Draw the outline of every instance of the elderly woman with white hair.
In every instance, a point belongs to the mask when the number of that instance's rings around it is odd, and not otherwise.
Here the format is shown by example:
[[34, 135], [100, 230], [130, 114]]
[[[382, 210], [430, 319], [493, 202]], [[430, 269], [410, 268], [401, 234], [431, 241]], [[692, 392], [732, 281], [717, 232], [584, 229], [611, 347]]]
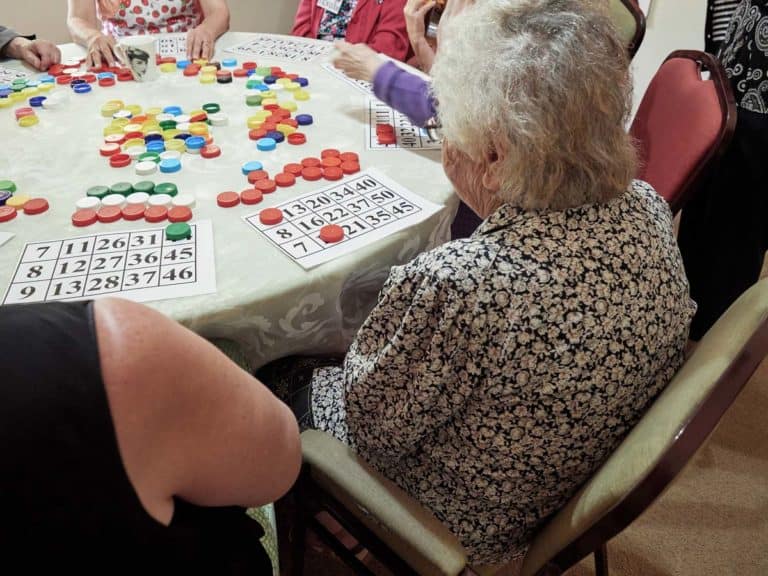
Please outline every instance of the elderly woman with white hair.
[[[351, 446], [374, 466], [426, 506], [458, 536], [476, 563], [500, 562], [523, 554], [531, 536], [606, 459], [680, 367], [694, 308], [673, 233], [670, 209], [648, 184], [633, 180], [636, 152], [624, 128], [629, 109], [630, 84], [625, 49], [597, 3], [580, 0], [485, 0], [467, 8], [447, 25], [433, 69], [434, 90], [445, 137], [443, 164], [460, 197], [485, 220], [471, 237], [445, 244], [391, 271], [377, 304], [355, 338], [341, 366], [302, 367], [309, 384], [296, 393], [304, 425], [325, 430]], [[295, 372], [281, 375], [294, 386], [299, 379]]]

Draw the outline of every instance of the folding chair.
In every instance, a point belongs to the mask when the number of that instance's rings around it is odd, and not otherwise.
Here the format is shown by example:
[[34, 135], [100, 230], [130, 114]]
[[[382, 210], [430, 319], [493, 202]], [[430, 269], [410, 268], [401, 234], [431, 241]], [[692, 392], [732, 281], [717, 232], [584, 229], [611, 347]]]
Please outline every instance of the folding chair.
[[[714, 430], [719, 421], [768, 352], [768, 278], [753, 286], [726, 311], [656, 401], [605, 463], [533, 539], [522, 564], [521, 576], [550, 576], [560, 574], [590, 554], [594, 554], [598, 576], [608, 575], [606, 542], [625, 529], [660, 496]], [[489, 576], [503, 570], [504, 566], [470, 566], [463, 546], [430, 512], [369, 466], [347, 447], [320, 431], [307, 431], [301, 436], [305, 467], [292, 495], [296, 503], [289, 574], [302, 575], [304, 529], [311, 526], [358, 574], [372, 574], [315, 519], [318, 512], [327, 511], [383, 564], [399, 576], [413, 574], [432, 576], [480, 575]]]
[[[685, 50], [671, 53], [654, 77], [644, 95], [629, 131], [638, 144], [641, 164], [638, 177], [652, 185], [669, 203], [674, 213], [680, 210], [702, 182], [708, 168], [726, 149], [733, 135], [736, 122], [735, 100], [723, 68], [713, 56], [701, 51]], [[703, 72], [709, 72], [708, 80], [703, 77]]]

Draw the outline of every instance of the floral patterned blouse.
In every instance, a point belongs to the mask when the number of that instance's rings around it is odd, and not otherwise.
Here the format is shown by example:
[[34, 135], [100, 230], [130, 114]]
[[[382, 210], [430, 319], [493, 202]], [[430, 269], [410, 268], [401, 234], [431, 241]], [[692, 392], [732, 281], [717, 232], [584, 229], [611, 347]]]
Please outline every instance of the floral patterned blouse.
[[121, 37], [146, 34], [175, 33], [186, 32], [196, 27], [203, 19], [202, 11], [198, 0], [123, 0], [117, 12], [112, 16], [99, 15], [103, 25], [103, 33], [115, 37]]
[[336, 14], [326, 9], [318, 29], [318, 38], [326, 40], [338, 39], [342, 39], [346, 37], [346, 30], [355, 8], [358, 0], [343, 0], [338, 12]]
[[424, 504], [458, 536], [476, 563], [500, 562], [523, 554], [532, 535], [550, 514], [558, 510], [614, 449], [681, 365], [690, 322], [695, 310], [673, 232], [670, 208], [647, 183], [635, 181], [627, 192], [608, 203], [561, 211], [535, 212], [504, 205], [482, 223], [470, 238], [449, 242], [403, 266], [393, 268], [375, 307], [352, 343], [342, 367], [316, 369], [312, 382], [312, 408], [315, 425], [352, 446], [371, 464]]
[[768, 0], [742, 0], [731, 17], [726, 34], [721, 46], [720, 58], [733, 87], [737, 104], [743, 109], [762, 114], [768, 114]]

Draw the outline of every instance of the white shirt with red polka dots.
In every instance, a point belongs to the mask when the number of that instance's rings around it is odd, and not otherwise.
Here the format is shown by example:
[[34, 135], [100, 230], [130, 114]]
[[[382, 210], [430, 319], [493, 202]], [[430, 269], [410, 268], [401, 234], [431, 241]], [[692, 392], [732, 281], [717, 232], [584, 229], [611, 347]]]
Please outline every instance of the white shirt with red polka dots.
[[173, 33], [186, 32], [197, 26], [202, 20], [202, 11], [198, 0], [123, 0], [115, 15], [109, 19], [100, 15], [103, 26], [103, 32], [114, 37], [121, 37], [148, 34]]

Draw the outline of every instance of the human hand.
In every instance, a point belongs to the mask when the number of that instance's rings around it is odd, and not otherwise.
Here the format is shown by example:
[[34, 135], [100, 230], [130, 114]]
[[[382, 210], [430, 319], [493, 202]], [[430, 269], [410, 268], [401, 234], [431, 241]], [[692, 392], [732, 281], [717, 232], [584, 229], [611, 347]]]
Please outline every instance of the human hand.
[[425, 20], [427, 14], [436, 4], [436, 0], [407, 0], [404, 10], [407, 32], [412, 45], [416, 44], [425, 38], [426, 28]]
[[199, 59], [209, 59], [213, 57], [215, 46], [215, 38], [213, 33], [203, 23], [187, 33], [187, 55], [190, 60]]
[[334, 44], [337, 52], [334, 56], [333, 61], [333, 65], [341, 70], [348, 76], [354, 79], [372, 82], [377, 70], [384, 62], [384, 58], [365, 44], [351, 44], [344, 41], [339, 41]]
[[87, 54], [86, 65], [90, 68], [92, 67], [99, 68], [103, 66], [114, 66], [118, 59], [116, 53], [115, 40], [111, 37], [98, 32], [90, 37], [87, 42]]
[[5, 52], [7, 56], [21, 60], [38, 70], [46, 70], [52, 65], [60, 62], [61, 56], [60, 52], [57, 46], [50, 42], [45, 40], [37, 40], [31, 41], [25, 38], [19, 36], [10, 41], [5, 48]]
[[98, 11], [100, 16], [103, 18], [111, 18], [115, 16], [117, 12], [120, 8], [122, 4], [122, 0], [97, 0]]

